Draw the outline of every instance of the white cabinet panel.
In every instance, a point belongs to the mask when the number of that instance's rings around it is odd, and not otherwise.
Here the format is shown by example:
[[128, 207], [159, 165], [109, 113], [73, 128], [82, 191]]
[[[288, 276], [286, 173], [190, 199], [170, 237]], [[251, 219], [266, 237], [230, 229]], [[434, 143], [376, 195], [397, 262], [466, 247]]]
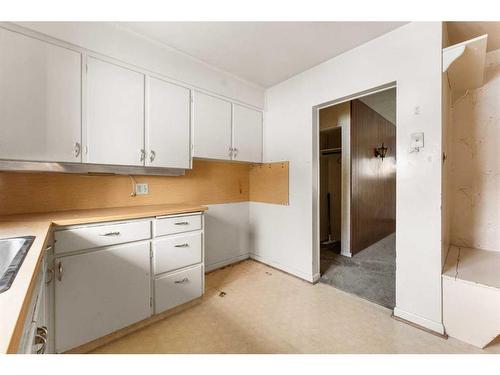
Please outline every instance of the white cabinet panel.
[[192, 231], [201, 229], [202, 225], [202, 218], [201, 214], [197, 214], [193, 215], [189, 215], [179, 216], [170, 217], [158, 218], [154, 221], [155, 229], [155, 236], [160, 236], [179, 233], [184, 232]]
[[144, 165], [144, 158], [140, 151], [144, 149], [144, 75], [140, 73], [113, 64], [89, 57], [88, 61], [87, 84], [87, 127], [86, 131], [88, 148], [87, 163], [139, 166]]
[[185, 233], [174, 236], [163, 237], [155, 240], [153, 244], [154, 252], [154, 256], [155, 274], [160, 274], [192, 265], [197, 263], [201, 263], [202, 259], [202, 235], [199, 231], [195, 233]]
[[81, 57], [80, 53], [0, 28], [0, 159], [61, 162], [81, 162], [81, 154], [74, 151], [81, 142]]
[[190, 90], [158, 79], [150, 78], [149, 83], [149, 99], [147, 135], [148, 142], [146, 162], [146, 166], [178, 168], [190, 168]]
[[87, 253], [59, 258], [55, 262], [56, 275], [55, 280], [55, 343], [57, 352], [61, 352], [88, 342], [146, 318], [151, 315], [150, 302], [150, 242], [144, 242], [117, 246]]
[[225, 160], [231, 160], [230, 150], [231, 146], [231, 103], [224, 100], [201, 93], [194, 93], [193, 114], [193, 123], [194, 151], [193, 156], [203, 158], [207, 158]]
[[233, 148], [235, 149], [233, 153], [233, 160], [252, 162], [262, 162], [262, 112], [238, 105], [234, 103], [233, 110]]
[[203, 292], [203, 268], [201, 265], [187, 270], [183, 270], [178, 272], [157, 278], [154, 282], [155, 288], [155, 313], [157, 314], [192, 300], [201, 296]]
[[114, 245], [129, 242], [143, 240], [151, 238], [151, 221], [130, 221], [122, 223], [104, 224], [55, 231], [54, 235], [55, 243], [55, 253], [59, 255], [62, 254], [76, 251]]

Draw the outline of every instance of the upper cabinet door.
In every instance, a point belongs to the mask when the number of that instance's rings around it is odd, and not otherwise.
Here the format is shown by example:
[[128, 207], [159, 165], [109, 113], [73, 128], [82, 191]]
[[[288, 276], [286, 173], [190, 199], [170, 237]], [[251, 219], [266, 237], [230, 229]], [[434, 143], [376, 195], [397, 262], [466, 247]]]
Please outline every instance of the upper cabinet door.
[[0, 159], [58, 162], [81, 162], [80, 148], [81, 136], [81, 57], [80, 53], [0, 28]]
[[194, 148], [193, 156], [203, 158], [207, 158], [225, 160], [231, 160], [231, 103], [224, 100], [201, 93], [195, 91], [194, 95], [193, 124]]
[[144, 75], [120, 66], [89, 57], [87, 65], [87, 118], [86, 131], [88, 152], [86, 160], [88, 163], [139, 166], [144, 165], [145, 156], [144, 145]]
[[190, 168], [190, 90], [155, 78], [149, 78], [149, 97], [147, 135], [148, 145], [146, 159], [146, 165], [156, 167], [185, 168]]
[[234, 103], [233, 110], [233, 160], [252, 162], [262, 162], [262, 112], [238, 105]]

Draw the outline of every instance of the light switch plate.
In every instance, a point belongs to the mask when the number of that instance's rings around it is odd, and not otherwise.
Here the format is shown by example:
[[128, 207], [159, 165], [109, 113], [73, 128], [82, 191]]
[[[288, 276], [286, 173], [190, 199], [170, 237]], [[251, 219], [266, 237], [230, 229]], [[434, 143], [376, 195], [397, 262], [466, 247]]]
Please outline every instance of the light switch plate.
[[412, 133], [411, 136], [411, 149], [418, 150], [424, 147], [424, 133]]
[[147, 195], [149, 192], [148, 184], [146, 183], [136, 183], [135, 188], [137, 196], [138, 195]]

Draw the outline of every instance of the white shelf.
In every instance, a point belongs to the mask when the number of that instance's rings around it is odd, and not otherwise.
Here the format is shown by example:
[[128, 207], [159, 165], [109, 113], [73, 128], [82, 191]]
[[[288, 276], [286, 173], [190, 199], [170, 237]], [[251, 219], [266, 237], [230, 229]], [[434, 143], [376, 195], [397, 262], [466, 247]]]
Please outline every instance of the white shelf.
[[487, 40], [487, 35], [484, 35], [443, 49], [442, 56], [442, 63], [443, 73], [447, 73], [451, 88], [453, 100], [456, 100], [466, 93], [467, 90], [477, 88], [483, 86]]
[[500, 289], [500, 252], [453, 246], [451, 246], [448, 254], [443, 272], [443, 276], [476, 284]]

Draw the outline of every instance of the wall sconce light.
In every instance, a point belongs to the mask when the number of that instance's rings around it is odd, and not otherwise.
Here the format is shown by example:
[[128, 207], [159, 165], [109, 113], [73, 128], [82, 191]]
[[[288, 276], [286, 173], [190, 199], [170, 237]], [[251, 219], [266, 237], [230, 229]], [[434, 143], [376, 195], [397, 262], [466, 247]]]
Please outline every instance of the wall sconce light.
[[376, 157], [383, 159], [387, 156], [386, 155], [388, 149], [389, 148], [385, 147], [384, 143], [382, 143], [381, 147], [378, 147], [374, 149], [375, 158]]

